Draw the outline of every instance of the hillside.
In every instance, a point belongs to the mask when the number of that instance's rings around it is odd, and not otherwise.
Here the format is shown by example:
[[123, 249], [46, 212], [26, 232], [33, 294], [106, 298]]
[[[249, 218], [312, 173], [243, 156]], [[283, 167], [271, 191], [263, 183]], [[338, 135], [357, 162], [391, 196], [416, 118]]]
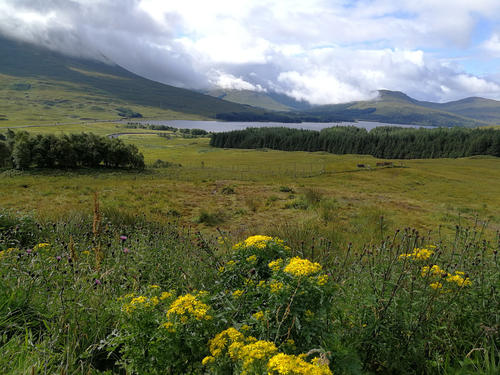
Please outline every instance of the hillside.
[[118, 115], [117, 107], [125, 107], [147, 116], [160, 116], [168, 118], [214, 118], [217, 113], [236, 112], [244, 112], [257, 113], [261, 111], [248, 106], [232, 103], [188, 90], [174, 87], [140, 77], [117, 65], [70, 57], [31, 45], [10, 40], [0, 37], [0, 119], [2, 124], [25, 122], [60, 122], [84, 119], [116, 119]]
[[[334, 114], [354, 117], [358, 120], [372, 121], [376, 121], [388, 123], [394, 123], [449, 127], [454, 126], [461, 126], [470, 127], [487, 125], [494, 120], [500, 122], [500, 103], [483, 99], [481, 100], [481, 104], [485, 101], [497, 103], [497, 106], [493, 105], [490, 106], [490, 116], [488, 117], [481, 115], [481, 106], [474, 103], [468, 106], [462, 105], [454, 105], [455, 102], [439, 104], [441, 103], [421, 102], [412, 98], [401, 92], [385, 90], [380, 90], [379, 95], [376, 99], [368, 101], [361, 101], [342, 104], [320, 106], [312, 108], [309, 112], [319, 114]], [[499, 113], [495, 117], [495, 111]], [[462, 101], [468, 101], [467, 98]]]
[[270, 91], [266, 92], [261, 92], [246, 90], [213, 89], [207, 92], [207, 94], [227, 101], [237, 103], [249, 105], [273, 111], [297, 111], [309, 109], [312, 106], [306, 102], [296, 100], [286, 95]]

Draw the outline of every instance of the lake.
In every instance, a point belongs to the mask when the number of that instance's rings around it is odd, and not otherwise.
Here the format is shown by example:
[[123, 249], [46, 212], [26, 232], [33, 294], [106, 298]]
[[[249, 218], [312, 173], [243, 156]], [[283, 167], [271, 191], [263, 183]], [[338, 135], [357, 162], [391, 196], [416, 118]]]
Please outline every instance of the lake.
[[192, 129], [202, 129], [211, 132], [219, 132], [237, 130], [241, 130], [250, 127], [282, 127], [312, 130], [322, 130], [320, 129], [336, 126], [354, 126], [370, 130], [376, 127], [385, 126], [392, 126], [412, 128], [433, 128], [430, 126], [408, 125], [373, 122], [365, 121], [333, 123], [316, 123], [312, 122], [294, 123], [260, 122], [233, 122], [211, 121], [170, 120], [168, 121], [150, 121], [138, 121], [141, 123], [155, 125], [164, 125], [177, 128]]

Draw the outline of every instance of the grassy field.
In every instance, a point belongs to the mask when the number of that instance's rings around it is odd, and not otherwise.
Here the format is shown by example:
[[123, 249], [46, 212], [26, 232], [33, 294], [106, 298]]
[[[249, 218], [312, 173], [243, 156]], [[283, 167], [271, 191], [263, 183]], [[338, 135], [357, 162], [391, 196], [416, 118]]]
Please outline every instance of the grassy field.
[[[384, 233], [408, 226], [416, 227], [424, 232], [441, 225], [444, 231], [451, 232], [458, 223], [487, 222], [488, 232], [493, 233], [500, 228], [500, 165], [497, 158], [480, 157], [457, 159], [393, 160], [394, 167], [374, 167], [378, 159], [369, 156], [259, 150], [215, 149], [208, 145], [208, 138], [184, 138], [174, 135], [169, 139], [153, 134], [130, 134], [121, 137], [125, 142], [135, 143], [144, 154], [148, 165], [159, 159], [172, 163], [171, 167], [148, 169], [144, 172], [122, 171], [95, 171], [85, 170], [70, 172], [59, 171], [3, 172], [0, 196], [4, 208], [33, 212], [42, 219], [54, 220], [74, 212], [89, 212], [93, 192], [98, 191], [105, 209], [134, 213], [143, 213], [150, 219], [161, 222], [177, 220], [198, 230], [214, 233], [214, 226], [241, 236], [271, 228], [278, 234], [286, 230], [320, 235], [331, 238], [341, 244], [352, 241], [353, 233], [363, 242], [373, 230], [382, 226]], [[140, 129], [125, 129], [114, 123], [89, 124], [24, 128], [35, 133], [69, 133], [75, 131], [92, 131], [101, 135], [123, 132], [131, 133], [156, 132]], [[365, 164], [367, 168], [357, 168], [357, 164]]]
[[375, 167], [378, 160], [369, 156], [263, 150], [211, 149], [208, 138], [183, 138], [179, 132], [129, 129], [116, 122], [17, 128], [34, 133], [66, 134], [88, 130], [101, 135], [128, 133], [120, 138], [139, 147], [148, 166], [144, 171], [107, 169], [0, 171], [0, 374], [231, 374], [274, 375], [470, 374], [497, 375], [500, 367], [499, 282], [500, 166], [498, 158], [480, 157], [456, 159], [394, 160], [391, 167]]

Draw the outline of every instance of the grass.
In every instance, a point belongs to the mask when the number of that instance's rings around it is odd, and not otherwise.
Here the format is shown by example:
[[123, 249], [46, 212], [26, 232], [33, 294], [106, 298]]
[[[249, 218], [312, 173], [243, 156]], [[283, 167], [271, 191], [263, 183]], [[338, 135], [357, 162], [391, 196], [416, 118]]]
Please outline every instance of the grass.
[[[153, 134], [124, 134], [123, 141], [137, 144], [149, 166], [159, 159], [172, 163], [167, 168], [148, 168], [143, 171], [105, 169], [0, 171], [0, 250], [12, 249], [0, 253], [0, 372], [7, 374], [26, 373], [105, 374], [124, 373], [238, 373], [247, 362], [244, 350], [230, 360], [212, 353], [207, 342], [224, 329], [249, 327], [248, 334], [273, 344], [288, 355], [307, 353], [329, 363], [335, 374], [411, 373], [450, 374], [460, 373], [497, 374], [500, 363], [498, 356], [498, 250], [500, 171], [498, 158], [486, 157], [394, 161], [394, 167], [375, 168], [378, 159], [369, 156], [263, 150], [212, 149], [207, 138], [186, 139], [172, 133], [170, 139]], [[271, 274], [267, 264], [278, 256], [288, 265], [294, 255], [320, 263], [328, 281], [325, 286], [290, 278], [282, 267]], [[144, 129], [126, 129], [115, 123], [101, 122], [82, 125], [39, 126], [24, 129], [36, 133], [92, 131], [101, 135], [124, 132], [143, 133]], [[195, 317], [167, 315], [177, 297], [188, 293], [199, 297], [210, 309], [211, 318], [198, 322]], [[292, 250], [286, 250], [281, 243], [235, 252], [230, 246], [255, 233], [283, 238]], [[437, 264], [451, 274], [463, 270], [472, 281], [471, 287], [459, 288], [447, 279], [421, 276], [423, 267]], [[437, 246], [428, 259], [399, 258], [427, 245]], [[175, 294], [155, 306], [152, 285]], [[142, 297], [139, 308], [126, 311], [135, 296]], [[201, 367], [202, 358], [214, 356], [208, 367]], [[272, 289], [284, 290], [277, 298]], [[37, 243], [50, 243], [49, 247], [37, 247]], [[368, 168], [357, 168], [357, 164], [372, 165]], [[251, 373], [262, 374], [255, 366]]]
[[[183, 166], [149, 169], [144, 172], [83, 170], [71, 172], [59, 171], [3, 172], [0, 193], [3, 208], [32, 212], [46, 220], [55, 220], [68, 214], [87, 210], [94, 191], [100, 191], [103, 206], [126, 212], [143, 212], [149, 219], [161, 222], [177, 220], [198, 230], [211, 231], [205, 220], [199, 220], [201, 206], [210, 214], [218, 213], [217, 226], [224, 230], [242, 235], [262, 231], [280, 222], [313, 228], [326, 236], [331, 236], [345, 246], [351, 233], [368, 233], [379, 224], [381, 215], [388, 230], [410, 226], [418, 228], [424, 232], [440, 226], [443, 231], [454, 231], [454, 225], [463, 220], [479, 219], [488, 223], [488, 230], [493, 233], [500, 228], [500, 218], [497, 208], [500, 204], [500, 167], [497, 158], [438, 159], [394, 161], [394, 168], [374, 168], [378, 159], [368, 156], [262, 150], [215, 149], [209, 146], [207, 138], [186, 139], [179, 137], [168, 139], [151, 134], [122, 135], [124, 141], [136, 144], [145, 156], [146, 163], [150, 165], [159, 159]], [[88, 123], [84, 127], [75, 125], [27, 128], [31, 132], [53, 132], [62, 133], [85, 130], [104, 135], [119, 132], [143, 132], [143, 129], [124, 129], [113, 123]], [[223, 189], [230, 185], [236, 193], [226, 195]], [[356, 168], [359, 163], [373, 166], [370, 168]], [[283, 186], [293, 190], [283, 192]]]

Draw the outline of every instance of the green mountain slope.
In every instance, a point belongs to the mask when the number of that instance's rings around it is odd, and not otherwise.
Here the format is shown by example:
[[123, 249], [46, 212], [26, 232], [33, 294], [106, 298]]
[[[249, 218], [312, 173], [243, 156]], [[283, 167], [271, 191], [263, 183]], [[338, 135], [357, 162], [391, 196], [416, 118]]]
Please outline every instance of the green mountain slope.
[[500, 101], [478, 97], [469, 97], [461, 100], [444, 103], [418, 102], [419, 104], [427, 107], [449, 112], [459, 115], [496, 124], [500, 124]]
[[[479, 115], [481, 110], [479, 106], [472, 105], [468, 107], [464, 106], [459, 106], [449, 103], [439, 104], [441, 103], [421, 102], [412, 98], [401, 92], [385, 90], [380, 90], [377, 98], [373, 100], [347, 103], [335, 105], [318, 106], [309, 111], [313, 113], [321, 113], [325, 114], [332, 113], [346, 116], [350, 116], [358, 120], [375, 121], [390, 123], [412, 124], [434, 126], [462, 126], [469, 127], [489, 125], [495, 117], [491, 116], [487, 118]], [[494, 112], [495, 107], [492, 105], [490, 114]], [[500, 102], [495, 102], [498, 103], [497, 110], [500, 110]], [[496, 121], [500, 121], [500, 112], [499, 115]]]
[[207, 92], [207, 94], [228, 101], [236, 103], [245, 104], [273, 111], [296, 111], [305, 110], [311, 108], [310, 104], [306, 102], [296, 100], [286, 95], [270, 91], [266, 92], [259, 92], [247, 90], [241, 90], [215, 89]]
[[0, 124], [25, 121], [34, 122], [66, 121], [85, 118], [108, 119], [117, 117], [117, 107], [125, 107], [147, 116], [169, 116], [166, 118], [214, 118], [217, 113], [238, 112], [260, 113], [261, 111], [246, 105], [237, 104], [188, 90], [174, 87], [143, 78], [115, 65], [65, 56], [51, 51], [0, 37], [0, 119], [4, 119]]
[[215, 89], [207, 92], [208, 95], [231, 102], [236, 103], [249, 105], [273, 111], [290, 111], [292, 108], [277, 101], [264, 92], [260, 92], [247, 90], [237, 90]]

